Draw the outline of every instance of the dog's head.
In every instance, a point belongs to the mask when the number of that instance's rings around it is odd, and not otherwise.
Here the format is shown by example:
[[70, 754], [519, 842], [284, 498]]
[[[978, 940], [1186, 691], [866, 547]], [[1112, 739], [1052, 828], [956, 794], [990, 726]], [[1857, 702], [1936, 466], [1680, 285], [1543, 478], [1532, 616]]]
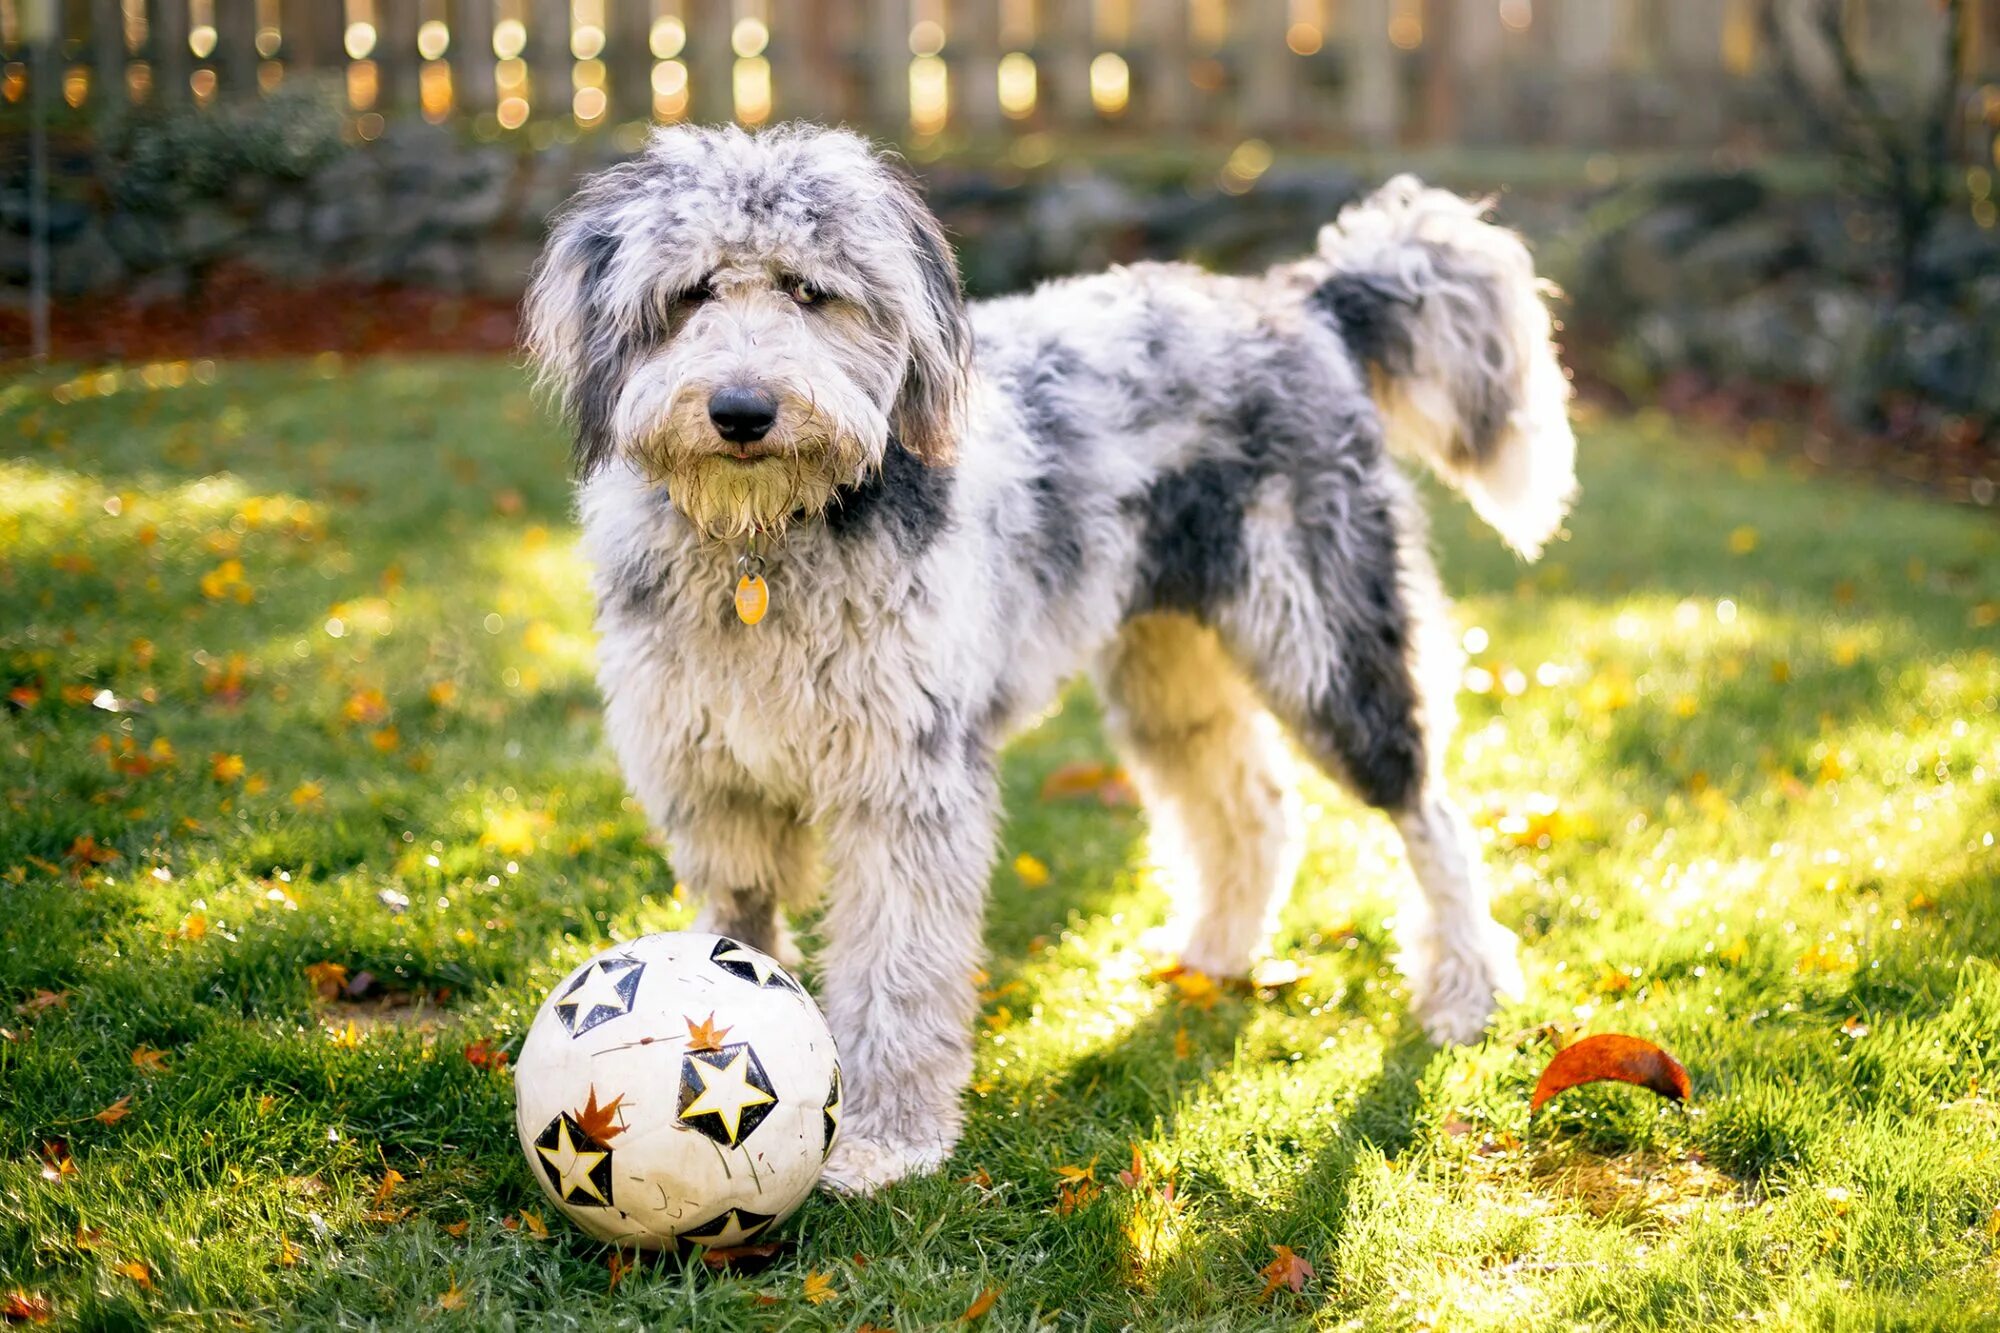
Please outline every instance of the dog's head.
[[589, 179], [557, 221], [526, 298], [527, 346], [575, 426], [576, 467], [586, 475], [616, 456], [667, 487], [671, 499], [705, 534], [720, 538], [779, 529], [797, 515], [817, 515], [840, 487], [861, 480], [899, 445], [931, 464], [949, 461], [957, 438], [970, 348], [957, 270], [940, 227], [902, 174], [852, 134], [800, 126], [751, 133], [735, 128], [661, 128], [642, 155]]

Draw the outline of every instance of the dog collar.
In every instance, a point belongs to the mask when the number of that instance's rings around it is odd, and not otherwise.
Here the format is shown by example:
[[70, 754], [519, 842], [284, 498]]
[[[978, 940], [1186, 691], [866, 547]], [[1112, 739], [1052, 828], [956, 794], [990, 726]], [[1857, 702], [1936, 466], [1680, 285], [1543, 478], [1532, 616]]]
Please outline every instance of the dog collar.
[[735, 609], [740, 621], [748, 626], [756, 626], [767, 614], [769, 603], [769, 589], [764, 577], [765, 562], [758, 549], [760, 534], [754, 532], [747, 538], [745, 547], [739, 556], [737, 566], [739, 577], [734, 596]]

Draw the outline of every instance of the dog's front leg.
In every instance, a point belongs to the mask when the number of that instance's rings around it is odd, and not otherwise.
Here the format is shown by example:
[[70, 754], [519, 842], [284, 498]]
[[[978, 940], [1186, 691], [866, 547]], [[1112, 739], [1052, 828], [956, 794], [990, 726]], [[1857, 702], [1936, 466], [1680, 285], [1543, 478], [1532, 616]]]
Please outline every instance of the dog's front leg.
[[825, 1184], [847, 1192], [864, 1192], [943, 1164], [959, 1138], [963, 1116], [961, 1101], [972, 1067], [972, 1034], [985, 893], [993, 852], [998, 800], [990, 771], [953, 773], [941, 781], [912, 781], [906, 804], [848, 809], [830, 817], [825, 828], [830, 871], [820, 987], [842, 1060], [846, 1104], [841, 1137], [826, 1167]]

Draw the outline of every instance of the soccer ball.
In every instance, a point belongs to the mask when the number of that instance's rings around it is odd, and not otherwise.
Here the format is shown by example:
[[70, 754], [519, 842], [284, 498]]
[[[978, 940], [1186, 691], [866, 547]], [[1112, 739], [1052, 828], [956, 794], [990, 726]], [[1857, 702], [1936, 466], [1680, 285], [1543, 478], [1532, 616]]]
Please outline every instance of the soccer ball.
[[557, 1208], [598, 1240], [668, 1250], [683, 1240], [717, 1248], [745, 1244], [769, 1232], [805, 1200], [838, 1136], [843, 1087], [835, 1048], [823, 1015], [795, 978], [769, 956], [725, 936], [660, 932], [596, 954], [558, 984], [540, 1008], [515, 1065], [517, 1134], [536, 1180]]

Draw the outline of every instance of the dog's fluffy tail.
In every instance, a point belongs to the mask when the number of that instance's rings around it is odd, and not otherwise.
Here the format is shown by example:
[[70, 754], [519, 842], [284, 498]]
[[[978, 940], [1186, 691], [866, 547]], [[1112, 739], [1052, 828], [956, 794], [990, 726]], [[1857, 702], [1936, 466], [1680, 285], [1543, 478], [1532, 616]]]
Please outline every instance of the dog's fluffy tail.
[[1485, 220], [1485, 208], [1402, 175], [1321, 230], [1317, 252], [1327, 271], [1311, 298], [1339, 324], [1351, 347], [1367, 362], [1391, 448], [1421, 459], [1466, 496], [1476, 511], [1516, 550], [1532, 560], [1558, 530], [1575, 492], [1575, 442], [1566, 411], [1570, 388], [1551, 344], [1551, 320], [1543, 298], [1551, 289], [1536, 277], [1528, 250], [1516, 233]]

